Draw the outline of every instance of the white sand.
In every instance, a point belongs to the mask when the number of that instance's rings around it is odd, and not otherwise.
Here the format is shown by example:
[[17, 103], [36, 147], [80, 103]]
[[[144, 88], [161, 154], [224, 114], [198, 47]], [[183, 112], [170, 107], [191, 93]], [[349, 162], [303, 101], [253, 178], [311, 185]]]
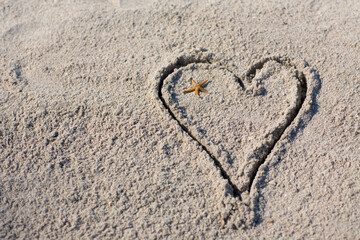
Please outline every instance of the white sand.
[[[278, 3], [265, 1], [172, 1], [165, 3], [156, 0], [140, 1], [104, 0], [80, 1], [20, 1], [0, 0], [0, 238], [57, 238], [66, 239], [77, 238], [208, 239], [280, 239], [356, 239], [360, 238], [360, 1], [283, 1]], [[190, 77], [197, 82], [209, 79], [203, 87], [211, 94], [200, 92], [199, 99], [194, 92], [185, 94], [183, 90], [192, 87]]]

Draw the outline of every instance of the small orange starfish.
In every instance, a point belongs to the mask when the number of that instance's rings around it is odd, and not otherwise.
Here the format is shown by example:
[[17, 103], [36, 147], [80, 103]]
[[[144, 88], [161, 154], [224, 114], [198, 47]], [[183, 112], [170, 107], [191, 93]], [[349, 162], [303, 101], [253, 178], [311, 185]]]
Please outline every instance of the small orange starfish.
[[207, 82], [209, 81], [207, 80], [205, 80], [200, 83], [196, 83], [191, 77], [191, 79], [193, 86], [192, 88], [185, 90], [184, 89], [184, 93], [195, 91], [196, 96], [199, 97], [199, 90], [205, 93], [209, 94], [210, 93], [206, 90], [202, 88], [202, 84], [203, 85]]

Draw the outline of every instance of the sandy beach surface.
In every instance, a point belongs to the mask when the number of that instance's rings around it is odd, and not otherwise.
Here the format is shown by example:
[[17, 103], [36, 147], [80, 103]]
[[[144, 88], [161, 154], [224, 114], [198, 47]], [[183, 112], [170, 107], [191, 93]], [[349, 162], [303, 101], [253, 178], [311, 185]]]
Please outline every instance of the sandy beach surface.
[[341, 1], [323, 0], [288, 1], [152, 0], [45, 0], [0, 0], [0, 239], [234, 239], [360, 239], [360, 4], [359, 0]]

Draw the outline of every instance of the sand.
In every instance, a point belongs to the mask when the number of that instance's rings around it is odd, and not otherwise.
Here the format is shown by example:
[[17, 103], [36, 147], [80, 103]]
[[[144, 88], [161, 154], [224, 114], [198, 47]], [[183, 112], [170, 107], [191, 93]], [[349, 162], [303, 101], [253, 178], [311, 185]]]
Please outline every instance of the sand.
[[[360, 239], [360, 30], [360, 3], [356, 1], [224, 1], [210, 0], [188, 1], [165, 1], [79, 0], [20, 1], [1, 0], [0, 9], [0, 238], [84, 239], [135, 239]], [[208, 93], [182, 92], [192, 86], [191, 79], [198, 83], [207, 80], [203, 87]]]

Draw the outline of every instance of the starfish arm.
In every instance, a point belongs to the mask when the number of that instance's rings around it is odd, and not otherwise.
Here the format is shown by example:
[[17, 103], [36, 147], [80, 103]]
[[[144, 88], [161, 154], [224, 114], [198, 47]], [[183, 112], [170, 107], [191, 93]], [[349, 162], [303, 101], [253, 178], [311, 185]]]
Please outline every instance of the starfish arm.
[[189, 92], [191, 92], [195, 90], [195, 87], [192, 87], [192, 88], [184, 90], [184, 93]]
[[191, 80], [194, 88], [197, 84], [192, 78], [191, 78]]
[[209, 92], [201, 87], [199, 87], [199, 90], [205, 93], [209, 94], [211, 92]]
[[207, 79], [203, 81], [199, 84], [201, 86], [205, 84], [207, 81], [208, 83], [208, 79]]
[[199, 97], [199, 88], [195, 88], [195, 92], [197, 97]]

